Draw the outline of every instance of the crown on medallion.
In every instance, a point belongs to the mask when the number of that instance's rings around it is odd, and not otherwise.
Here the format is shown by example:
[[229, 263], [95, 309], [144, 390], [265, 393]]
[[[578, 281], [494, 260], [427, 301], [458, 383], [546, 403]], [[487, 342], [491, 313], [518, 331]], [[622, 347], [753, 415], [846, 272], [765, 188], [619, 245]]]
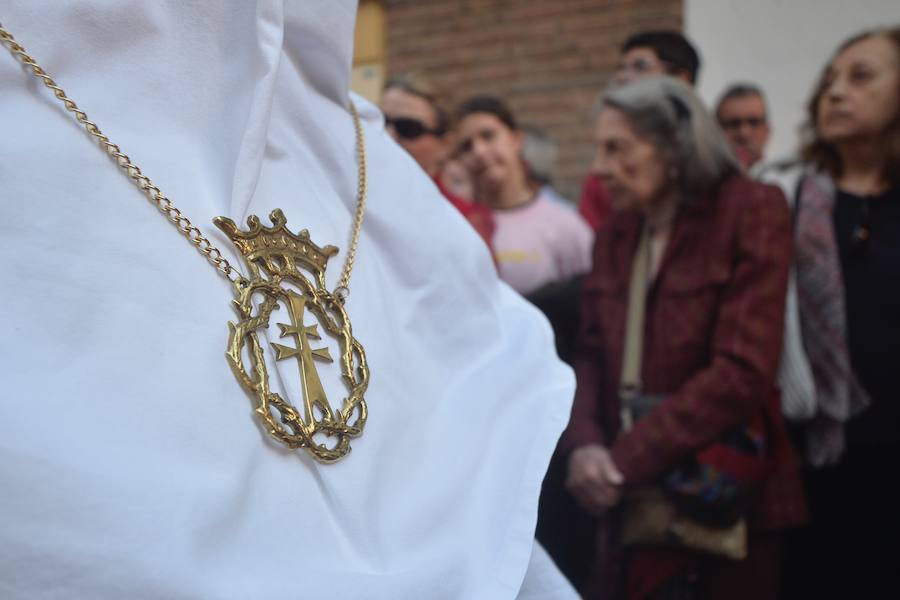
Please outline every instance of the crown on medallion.
[[215, 225], [226, 234], [248, 263], [259, 260], [267, 263], [273, 258], [288, 257], [302, 262], [318, 272], [323, 272], [329, 258], [337, 254], [339, 248], [329, 245], [321, 247], [311, 241], [308, 230], [303, 229], [297, 235], [286, 229], [286, 218], [280, 208], [270, 212], [269, 218], [272, 223], [272, 227], [264, 226], [256, 215], [250, 215], [247, 219], [248, 230], [243, 230], [230, 218], [220, 216], [214, 219]]

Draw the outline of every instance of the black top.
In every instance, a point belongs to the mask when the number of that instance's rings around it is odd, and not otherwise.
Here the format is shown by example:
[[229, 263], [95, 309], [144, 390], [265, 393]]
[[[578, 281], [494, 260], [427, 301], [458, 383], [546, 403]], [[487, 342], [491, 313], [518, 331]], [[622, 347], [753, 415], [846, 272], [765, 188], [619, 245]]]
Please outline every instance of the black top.
[[880, 195], [862, 197], [838, 191], [833, 217], [845, 288], [849, 351], [852, 364], [863, 386], [871, 396], [873, 405], [848, 425], [848, 441], [849, 445], [900, 444], [900, 189], [894, 189]]

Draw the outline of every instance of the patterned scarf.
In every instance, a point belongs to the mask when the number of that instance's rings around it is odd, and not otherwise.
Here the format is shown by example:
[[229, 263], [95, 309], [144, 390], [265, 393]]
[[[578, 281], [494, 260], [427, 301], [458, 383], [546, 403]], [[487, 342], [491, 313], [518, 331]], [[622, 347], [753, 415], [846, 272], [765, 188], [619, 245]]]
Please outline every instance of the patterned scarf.
[[836, 192], [835, 185], [827, 175], [815, 173], [806, 176], [801, 185], [796, 212], [796, 238], [795, 253], [799, 314], [804, 347], [811, 366], [816, 390], [817, 415], [808, 432], [808, 458], [814, 466], [837, 462], [844, 449], [844, 423], [867, 407], [870, 401], [853, 372], [848, 350], [844, 286], [833, 222], [833, 209]]

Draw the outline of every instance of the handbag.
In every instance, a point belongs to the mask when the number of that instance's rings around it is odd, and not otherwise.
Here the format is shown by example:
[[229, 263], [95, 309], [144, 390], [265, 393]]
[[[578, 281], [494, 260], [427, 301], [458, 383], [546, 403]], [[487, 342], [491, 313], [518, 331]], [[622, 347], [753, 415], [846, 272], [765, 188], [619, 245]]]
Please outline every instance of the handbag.
[[741, 518], [729, 526], [717, 527], [705, 525], [680, 513], [673, 502], [668, 499], [660, 488], [647, 486], [629, 493], [624, 504], [622, 542], [626, 546], [674, 547], [687, 549], [734, 560], [743, 560], [747, 554], [747, 529], [745, 519]]
[[[641, 487], [626, 494], [623, 510], [622, 541], [623, 545], [682, 548], [736, 560], [745, 559], [747, 551], [747, 527], [743, 512], [754, 493], [771, 470], [766, 444], [770, 424], [765, 408], [746, 423], [737, 426], [666, 475], [657, 484]], [[664, 400], [664, 396], [643, 394], [640, 378], [642, 357], [643, 331], [650, 266], [650, 230], [644, 226], [633, 266], [629, 292], [622, 374], [620, 381], [621, 418], [623, 431], [629, 431], [635, 422], [650, 412]]]

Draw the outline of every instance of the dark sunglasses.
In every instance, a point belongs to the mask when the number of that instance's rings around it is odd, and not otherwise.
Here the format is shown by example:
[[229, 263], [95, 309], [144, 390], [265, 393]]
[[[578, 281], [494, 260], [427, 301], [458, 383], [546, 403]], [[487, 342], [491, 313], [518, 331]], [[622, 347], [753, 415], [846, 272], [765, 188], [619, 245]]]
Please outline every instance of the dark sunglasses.
[[399, 137], [408, 140], [413, 140], [427, 134], [437, 136], [443, 135], [444, 131], [437, 129], [431, 129], [424, 125], [421, 121], [411, 118], [402, 117], [398, 118], [392, 118], [385, 115], [385, 126], [392, 126]]

